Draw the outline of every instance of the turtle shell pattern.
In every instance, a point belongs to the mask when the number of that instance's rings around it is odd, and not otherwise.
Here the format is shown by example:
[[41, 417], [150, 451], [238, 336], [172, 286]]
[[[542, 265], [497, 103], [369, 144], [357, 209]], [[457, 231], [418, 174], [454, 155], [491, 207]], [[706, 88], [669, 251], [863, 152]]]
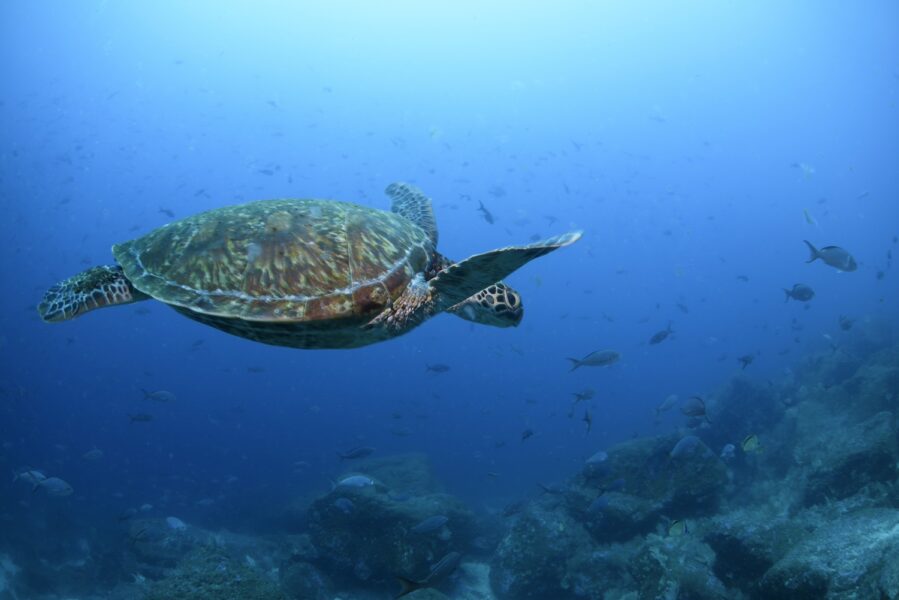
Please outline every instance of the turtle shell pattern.
[[205, 322], [242, 320], [256, 322], [263, 331], [266, 324], [285, 324], [367, 319], [379, 313], [401, 294], [415, 273], [426, 271], [435, 251], [425, 231], [397, 214], [343, 202], [311, 199], [288, 199], [261, 201], [209, 211], [166, 225], [140, 238], [114, 246], [112, 252], [135, 288]]

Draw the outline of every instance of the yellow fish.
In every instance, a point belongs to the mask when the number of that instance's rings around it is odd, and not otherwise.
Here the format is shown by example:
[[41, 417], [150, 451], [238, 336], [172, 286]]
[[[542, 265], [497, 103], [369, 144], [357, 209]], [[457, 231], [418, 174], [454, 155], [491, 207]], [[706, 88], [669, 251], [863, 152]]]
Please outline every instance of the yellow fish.
[[758, 437], [754, 434], [750, 434], [742, 441], [741, 446], [744, 453], [760, 452], [761, 448], [760, 443]]
[[687, 526], [685, 521], [681, 520], [675, 520], [669, 525], [668, 532], [669, 537], [677, 537], [683, 535], [687, 532]]

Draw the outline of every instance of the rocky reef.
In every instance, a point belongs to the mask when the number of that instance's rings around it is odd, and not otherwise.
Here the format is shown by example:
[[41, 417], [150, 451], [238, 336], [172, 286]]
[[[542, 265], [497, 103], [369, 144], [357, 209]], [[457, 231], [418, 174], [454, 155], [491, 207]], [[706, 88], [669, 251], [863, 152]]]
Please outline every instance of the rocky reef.
[[[679, 435], [633, 440], [609, 449], [602, 465], [588, 465], [555, 497], [535, 500], [514, 518], [490, 563], [493, 592], [502, 600], [537, 598], [672, 598], [804, 599], [899, 598], [899, 424], [896, 417], [899, 400], [899, 352], [886, 347], [862, 360], [836, 352], [810, 357], [789, 378], [763, 386], [741, 377], [727, 384], [709, 400], [710, 423]], [[676, 457], [675, 446], [686, 435], [692, 435], [689, 455]], [[614, 492], [605, 491], [612, 481], [623, 481]]]
[[[840, 350], [809, 357], [780, 380], [760, 383], [740, 375], [705, 398], [709, 418], [685, 423], [674, 432], [629, 440], [606, 449], [566, 479], [501, 514], [479, 515], [441, 487], [422, 453], [371, 458], [345, 463], [330, 488], [284, 505], [290, 528], [264, 536], [208, 530], [174, 518], [135, 516], [123, 524], [122, 545], [103, 562], [95, 558], [55, 569], [81, 597], [120, 600], [238, 600], [364, 600], [396, 596], [398, 575], [424, 586], [408, 595], [414, 599], [508, 600], [811, 599], [899, 598], [899, 347], [870, 348], [864, 358]], [[0, 598], [53, 597], [13, 592], [38, 590], [40, 567], [21, 568], [8, 555], [0, 555]], [[97, 581], [102, 570], [110, 587], [101, 597], [86, 594], [86, 581]]]

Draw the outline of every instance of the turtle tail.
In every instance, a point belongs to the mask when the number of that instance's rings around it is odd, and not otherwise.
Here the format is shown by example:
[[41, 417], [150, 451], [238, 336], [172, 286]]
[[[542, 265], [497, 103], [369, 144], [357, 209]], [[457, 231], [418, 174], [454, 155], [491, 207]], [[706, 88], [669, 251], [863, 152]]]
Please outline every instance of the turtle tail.
[[37, 309], [44, 322], [56, 322], [72, 319], [82, 314], [98, 308], [136, 302], [150, 297], [137, 290], [125, 276], [119, 265], [92, 267], [51, 287], [45, 294]]

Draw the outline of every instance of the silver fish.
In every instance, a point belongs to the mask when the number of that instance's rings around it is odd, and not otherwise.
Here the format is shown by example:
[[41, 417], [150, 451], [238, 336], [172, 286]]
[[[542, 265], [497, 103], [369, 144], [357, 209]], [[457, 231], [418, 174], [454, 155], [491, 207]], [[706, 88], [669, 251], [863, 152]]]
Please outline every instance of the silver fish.
[[592, 352], [581, 359], [571, 358], [567, 359], [572, 362], [572, 367], [571, 371], [583, 366], [598, 367], [608, 366], [619, 361], [621, 356], [617, 351], [611, 350], [601, 350]]
[[461, 562], [461, 555], [457, 552], [450, 552], [434, 565], [432, 566], [429, 574], [425, 579], [417, 581], [401, 577], [397, 577], [402, 587], [401, 592], [394, 598], [399, 598], [411, 593], [419, 589], [437, 586], [454, 572]]
[[824, 263], [841, 271], [851, 272], [856, 270], [858, 265], [853, 256], [846, 250], [837, 246], [829, 246], [818, 249], [807, 240], [804, 240], [810, 251], [810, 257], [807, 263], [813, 262], [820, 258]]
[[354, 488], [362, 488], [372, 486], [375, 484], [374, 480], [364, 475], [353, 475], [344, 478], [336, 483], [337, 487]]
[[449, 520], [446, 516], [440, 515], [435, 515], [425, 519], [410, 529], [415, 533], [422, 534], [432, 532], [442, 528]]
[[65, 497], [71, 495], [74, 491], [70, 484], [59, 478], [55, 477], [49, 477], [35, 484], [33, 491], [37, 491], [38, 488], [43, 488], [49, 496], [58, 497]]
[[786, 295], [785, 302], [789, 301], [791, 298], [797, 301], [806, 302], [810, 300], [814, 297], [815, 293], [812, 288], [804, 284], [796, 283], [792, 289], [783, 289]]

